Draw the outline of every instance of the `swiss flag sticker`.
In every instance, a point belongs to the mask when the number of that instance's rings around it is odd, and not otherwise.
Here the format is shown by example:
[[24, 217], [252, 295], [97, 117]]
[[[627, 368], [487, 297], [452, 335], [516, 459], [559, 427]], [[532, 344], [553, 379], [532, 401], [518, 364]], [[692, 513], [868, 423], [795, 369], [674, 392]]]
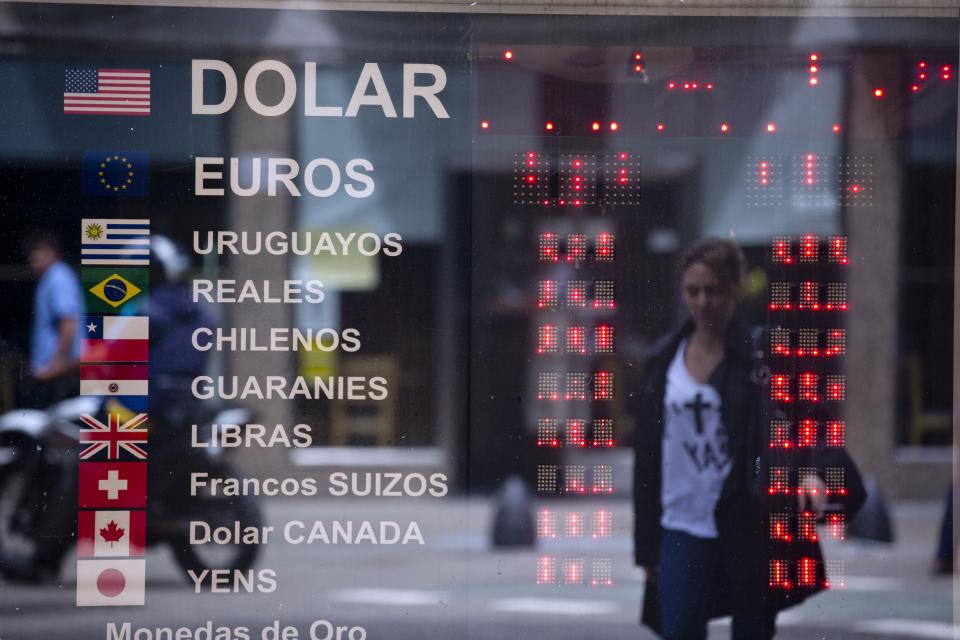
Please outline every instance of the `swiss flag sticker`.
[[80, 509], [97, 508], [145, 508], [146, 498], [146, 462], [80, 462], [79, 467], [79, 505]]

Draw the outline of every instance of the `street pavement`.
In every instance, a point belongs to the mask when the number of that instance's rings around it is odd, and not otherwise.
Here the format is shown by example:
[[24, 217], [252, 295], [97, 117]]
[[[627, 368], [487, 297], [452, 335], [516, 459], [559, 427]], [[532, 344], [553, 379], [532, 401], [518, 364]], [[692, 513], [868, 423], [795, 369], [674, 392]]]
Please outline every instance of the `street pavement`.
[[[537, 504], [556, 513], [560, 536], [537, 547], [502, 552], [489, 546], [494, 504], [488, 499], [367, 499], [279, 500], [264, 503], [267, 522], [278, 527], [291, 520], [417, 520], [426, 545], [353, 546], [316, 544], [291, 545], [277, 538], [265, 546], [256, 568], [276, 571], [278, 588], [273, 593], [196, 594], [166, 548], [150, 549], [147, 562], [147, 605], [143, 607], [75, 608], [75, 557], [68, 558], [60, 582], [35, 587], [0, 583], [0, 640], [107, 639], [107, 622], [131, 622], [131, 640], [151, 640], [165, 637], [157, 628], [196, 628], [210, 621], [215, 626], [248, 626], [253, 638], [262, 638], [262, 629], [276, 621], [297, 628], [299, 638], [310, 638], [311, 623], [327, 619], [345, 640], [360, 640], [359, 625], [370, 640], [635, 639], [653, 638], [636, 624], [643, 591], [643, 573], [631, 565], [629, 504], [625, 501], [590, 499]], [[897, 540], [893, 546], [852, 541], [828, 543], [825, 548], [828, 559], [844, 561], [844, 586], [826, 592], [779, 616], [777, 639], [959, 638], [953, 619], [952, 579], [928, 575], [939, 516], [939, 501], [892, 504]], [[537, 585], [538, 560], [555, 557], [560, 579], [564, 560], [583, 560], [583, 573], [571, 575], [580, 585]], [[592, 538], [593, 514], [600, 509], [613, 517], [610, 538]], [[591, 586], [595, 560], [610, 562], [612, 585]], [[563, 536], [568, 512], [577, 512], [585, 532], [579, 539]], [[711, 622], [710, 639], [729, 637], [729, 620]], [[321, 623], [313, 637], [334, 640], [336, 632], [327, 637]], [[192, 633], [173, 638], [209, 638]]]

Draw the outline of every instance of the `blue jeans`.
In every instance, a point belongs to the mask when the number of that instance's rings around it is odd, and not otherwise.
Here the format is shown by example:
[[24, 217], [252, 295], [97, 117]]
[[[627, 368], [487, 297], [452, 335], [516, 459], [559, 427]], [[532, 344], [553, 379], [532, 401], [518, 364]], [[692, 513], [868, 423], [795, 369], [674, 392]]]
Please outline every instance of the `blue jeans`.
[[738, 572], [739, 559], [737, 553], [719, 540], [699, 538], [679, 531], [664, 529], [661, 543], [658, 582], [661, 622], [661, 636], [666, 640], [699, 640], [707, 638], [707, 624], [714, 609], [714, 602], [721, 595], [717, 591], [721, 582], [726, 585], [733, 617], [731, 637], [735, 640], [760, 640], [773, 638], [776, 613], [768, 610], [765, 600], [766, 583], [744, 585], [742, 574]]

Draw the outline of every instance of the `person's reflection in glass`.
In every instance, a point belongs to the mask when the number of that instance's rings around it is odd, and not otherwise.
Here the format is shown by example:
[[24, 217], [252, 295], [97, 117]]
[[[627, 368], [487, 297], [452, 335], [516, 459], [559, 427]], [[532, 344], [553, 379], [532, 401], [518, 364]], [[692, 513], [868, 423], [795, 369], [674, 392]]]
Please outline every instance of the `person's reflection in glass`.
[[[735, 314], [746, 267], [742, 251], [730, 241], [709, 238], [686, 251], [682, 260], [681, 296], [690, 319], [656, 343], [648, 360], [636, 407], [635, 524], [635, 560], [648, 576], [642, 621], [666, 638], [688, 640], [706, 637], [708, 619], [732, 613], [732, 638], [761, 639], [773, 637], [777, 611], [810, 595], [815, 589], [784, 596], [769, 589], [769, 537], [767, 519], [769, 507], [758, 488], [765, 473], [765, 434], [762, 416], [763, 388], [756, 380], [758, 334]], [[811, 489], [799, 507], [823, 514], [824, 492]], [[858, 475], [850, 463], [850, 467], [851, 499], [856, 504], [864, 498]], [[809, 546], [796, 546], [797, 552], [808, 554], [822, 564], [822, 556], [815, 541]]]
[[81, 331], [80, 322], [84, 307], [79, 280], [73, 270], [63, 261], [59, 237], [51, 231], [38, 231], [28, 237], [25, 243], [28, 265], [38, 281], [34, 296], [30, 342], [30, 378], [26, 379], [21, 391], [21, 406], [42, 408], [76, 394], [79, 378], [79, 362], [81, 350]]

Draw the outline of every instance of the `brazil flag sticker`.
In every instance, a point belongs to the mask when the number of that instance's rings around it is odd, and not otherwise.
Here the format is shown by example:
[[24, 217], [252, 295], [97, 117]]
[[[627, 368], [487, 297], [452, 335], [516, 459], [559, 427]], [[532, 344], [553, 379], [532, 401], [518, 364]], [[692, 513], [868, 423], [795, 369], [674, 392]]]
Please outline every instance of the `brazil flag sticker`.
[[147, 312], [148, 268], [129, 268], [113, 269], [108, 267], [98, 268], [85, 267], [81, 271], [87, 312], [115, 314], [126, 313], [137, 313], [142, 314]]

